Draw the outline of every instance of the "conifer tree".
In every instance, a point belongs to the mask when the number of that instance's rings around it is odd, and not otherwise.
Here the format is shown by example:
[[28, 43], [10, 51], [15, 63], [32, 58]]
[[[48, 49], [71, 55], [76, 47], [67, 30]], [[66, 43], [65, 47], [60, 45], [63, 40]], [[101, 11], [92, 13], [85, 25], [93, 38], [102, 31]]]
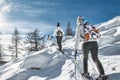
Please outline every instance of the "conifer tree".
[[66, 31], [66, 35], [72, 36], [73, 35], [71, 26], [70, 21], [69, 21], [67, 25]]
[[28, 51], [37, 51], [43, 48], [44, 48], [44, 42], [45, 36], [40, 35], [40, 33], [39, 29], [36, 28], [34, 31], [28, 33], [27, 36], [26, 43], [30, 45], [27, 47]]
[[17, 28], [15, 28], [13, 33], [12, 36], [12, 43], [13, 44], [9, 45], [9, 49], [12, 53], [12, 57], [15, 58], [13, 57], [18, 58], [18, 54], [20, 54], [20, 49], [19, 45], [20, 47], [20, 42], [22, 38], [21, 39], [20, 33]]

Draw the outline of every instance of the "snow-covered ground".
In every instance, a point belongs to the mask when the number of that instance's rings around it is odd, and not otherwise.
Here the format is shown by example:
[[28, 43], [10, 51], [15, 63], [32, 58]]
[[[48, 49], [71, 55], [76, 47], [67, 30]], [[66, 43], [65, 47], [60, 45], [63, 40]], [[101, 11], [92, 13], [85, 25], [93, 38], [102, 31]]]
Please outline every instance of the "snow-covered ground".
[[[37, 52], [30, 54], [24, 56], [26, 57], [23, 57], [15, 61], [11, 62], [8, 63], [0, 67], [0, 80], [75, 80], [75, 72], [74, 68], [75, 64], [74, 57], [74, 45], [75, 41], [73, 37], [65, 37], [62, 44], [63, 46], [63, 50], [65, 53], [65, 55], [61, 53], [56, 49], [59, 48], [55, 45], [49, 47]], [[120, 17], [117, 17], [113, 19], [102, 24], [99, 24], [98, 28], [100, 28], [102, 36], [101, 37], [98, 42], [99, 46], [99, 58], [102, 63], [105, 70], [105, 73], [110, 75], [109, 78], [111, 80], [120, 80]], [[82, 54], [81, 45], [80, 43], [77, 59], [77, 76], [76, 76], [78, 80], [82, 80], [81, 77], [80, 73], [83, 72], [82, 65]], [[90, 74], [96, 77], [98, 76], [98, 72], [95, 65], [91, 59], [91, 57], [89, 57], [89, 70]], [[91, 56], [90, 54], [89, 56]]]

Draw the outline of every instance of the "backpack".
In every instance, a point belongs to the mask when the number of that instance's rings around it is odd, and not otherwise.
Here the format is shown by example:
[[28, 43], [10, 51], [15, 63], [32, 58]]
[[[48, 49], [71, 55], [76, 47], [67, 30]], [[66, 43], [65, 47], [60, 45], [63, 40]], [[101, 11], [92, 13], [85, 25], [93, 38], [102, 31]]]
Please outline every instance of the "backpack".
[[84, 32], [86, 28], [87, 32], [85, 32], [84, 39], [88, 41], [88, 40], [93, 39], [97, 39], [98, 38], [99, 30], [100, 29], [97, 29], [93, 26], [90, 27], [93, 29], [89, 30], [90, 29], [85, 26], [87, 25], [84, 25]]
[[57, 32], [57, 36], [62, 36], [63, 34], [61, 30], [58, 30]]

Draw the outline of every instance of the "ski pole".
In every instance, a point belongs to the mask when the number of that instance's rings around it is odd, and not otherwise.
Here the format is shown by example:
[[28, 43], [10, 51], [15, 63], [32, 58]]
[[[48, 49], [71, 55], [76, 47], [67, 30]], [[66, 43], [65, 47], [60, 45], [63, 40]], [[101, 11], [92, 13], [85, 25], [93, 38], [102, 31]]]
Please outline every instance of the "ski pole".
[[77, 55], [77, 51], [75, 51], [75, 56], [74, 54], [75, 60], [75, 80], [77, 80], [77, 69], [76, 71], [77, 67], [76, 69], [77, 62], [76, 61]]

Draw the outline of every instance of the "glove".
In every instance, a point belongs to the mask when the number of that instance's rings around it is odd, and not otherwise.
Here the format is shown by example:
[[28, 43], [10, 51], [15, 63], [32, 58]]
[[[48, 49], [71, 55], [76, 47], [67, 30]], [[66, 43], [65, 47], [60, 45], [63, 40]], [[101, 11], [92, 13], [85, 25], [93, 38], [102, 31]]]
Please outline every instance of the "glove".
[[98, 33], [97, 38], [100, 38], [101, 36], [101, 34], [99, 34]]
[[53, 38], [53, 36], [50, 37]]

